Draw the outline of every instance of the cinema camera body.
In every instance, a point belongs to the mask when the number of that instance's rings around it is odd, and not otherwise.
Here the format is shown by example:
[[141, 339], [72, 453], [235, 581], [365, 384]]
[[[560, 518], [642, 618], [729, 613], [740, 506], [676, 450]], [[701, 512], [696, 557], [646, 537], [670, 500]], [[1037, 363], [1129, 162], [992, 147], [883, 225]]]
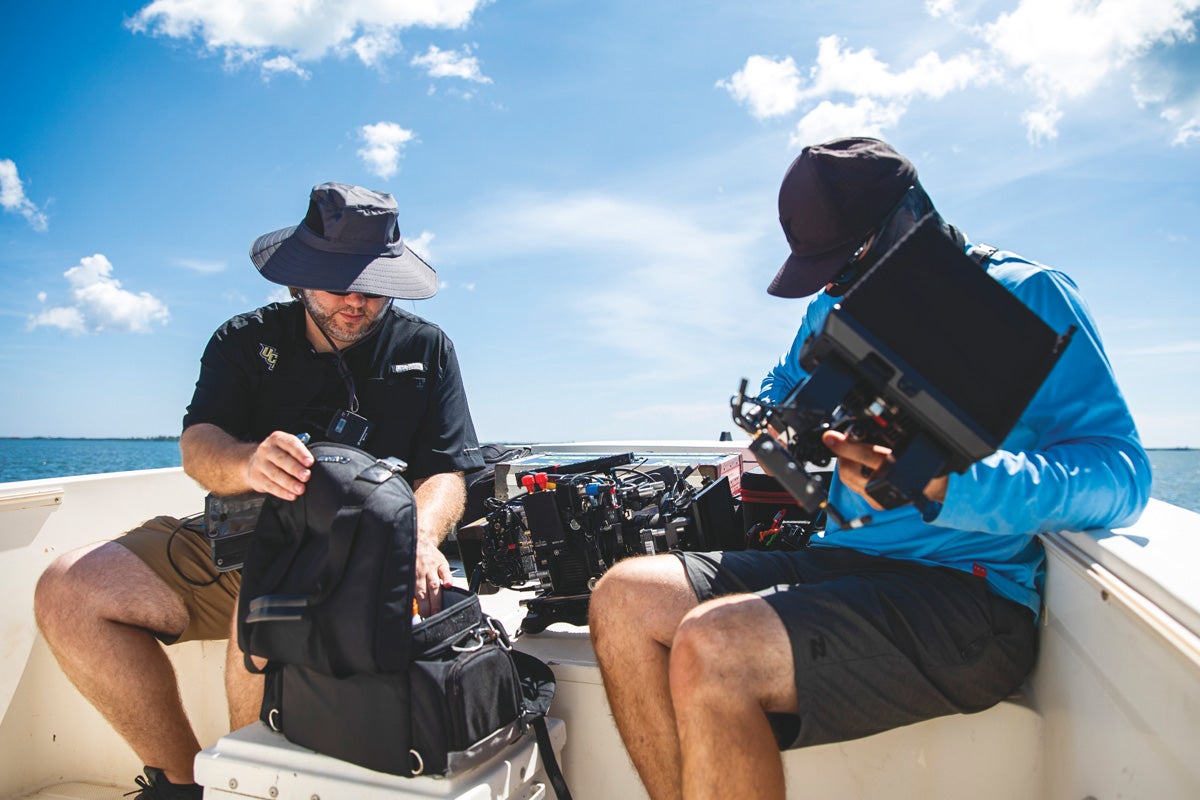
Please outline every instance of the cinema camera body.
[[695, 469], [666, 466], [639, 470], [634, 453], [623, 453], [560, 466], [551, 470], [519, 473], [515, 476], [526, 492], [508, 500], [488, 499], [481, 561], [471, 582], [474, 589], [483, 578], [501, 588], [524, 588], [538, 593], [524, 603], [528, 609], [520, 630], [536, 634], [555, 621], [585, 626], [589, 596], [600, 577], [619, 560], [636, 555], [662, 553], [675, 549], [745, 549], [747, 539], [733, 500], [728, 477], [688, 482]]
[[865, 492], [885, 510], [912, 502], [930, 522], [941, 509], [922, 492], [931, 479], [966, 468], [998, 449], [1070, 342], [1075, 326], [1059, 335], [981, 267], [992, 248], [976, 249], [976, 258], [966, 254], [931, 213], [880, 259], [831, 310], [821, 329], [801, 346], [800, 364], [809, 375], [778, 404], [747, 396], [744, 378], [731, 402], [734, 421], [753, 436], [750, 448], [765, 471], [774, 476], [808, 513], [823, 510], [842, 527], [860, 527], [871, 518], [846, 519], [828, 503], [827, 491], [805, 468], [805, 464], [827, 465], [832, 455], [820, 440], [827, 429], [844, 432], [852, 439], [886, 446], [892, 451], [886, 463], [872, 474]]

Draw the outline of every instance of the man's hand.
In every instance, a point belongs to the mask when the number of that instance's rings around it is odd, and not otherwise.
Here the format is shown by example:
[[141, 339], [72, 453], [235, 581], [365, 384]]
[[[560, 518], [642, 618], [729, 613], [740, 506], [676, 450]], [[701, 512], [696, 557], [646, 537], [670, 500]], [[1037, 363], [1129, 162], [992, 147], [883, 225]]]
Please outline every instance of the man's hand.
[[417, 508], [416, 580], [414, 590], [419, 612], [424, 618], [442, 609], [442, 586], [451, 583], [451, 571], [447, 560], [437, 547], [462, 515], [465, 502], [465, 483], [462, 472], [439, 473], [414, 481], [414, 496]]
[[238, 440], [217, 426], [209, 423], [197, 423], [185, 429], [179, 439], [184, 471], [207, 490], [218, 496], [230, 496], [250, 491], [265, 492], [290, 502], [303, 493], [305, 483], [311, 475], [309, 469], [314, 458], [300, 439], [290, 433], [275, 431], [258, 444]]
[[[876, 471], [892, 458], [891, 448], [864, 442], [851, 442], [844, 433], [830, 430], [822, 434], [822, 442], [836, 457], [839, 478], [845, 486], [861, 496], [876, 510], [883, 510], [882, 506], [866, 493], [866, 487]], [[948, 482], [947, 475], [931, 480], [924, 489], [925, 496], [931, 500], [940, 503], [944, 501]]]
[[289, 433], [275, 431], [260, 443], [250, 456], [246, 466], [246, 481], [253, 491], [270, 494], [287, 501], [293, 501], [304, 492], [305, 484], [311, 476], [310, 468], [314, 460], [310, 451], [297, 437]]
[[437, 546], [430, 541], [418, 539], [415, 560], [416, 574], [414, 592], [418, 610], [422, 617], [429, 617], [442, 609], [442, 587], [452, 583], [452, 575], [448, 561]]

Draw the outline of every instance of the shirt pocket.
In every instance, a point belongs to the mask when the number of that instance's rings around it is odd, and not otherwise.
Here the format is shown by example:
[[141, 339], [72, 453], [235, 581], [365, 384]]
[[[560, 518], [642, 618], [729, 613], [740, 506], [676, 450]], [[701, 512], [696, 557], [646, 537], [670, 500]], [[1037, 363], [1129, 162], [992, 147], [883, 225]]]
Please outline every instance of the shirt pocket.
[[426, 409], [428, 376], [421, 363], [420, 368], [412, 368], [396, 371], [392, 369], [395, 365], [389, 365], [382, 376], [370, 379], [367, 383], [363, 405], [366, 416], [383, 428], [387, 429], [389, 437], [398, 434], [406, 441], [413, 436]]

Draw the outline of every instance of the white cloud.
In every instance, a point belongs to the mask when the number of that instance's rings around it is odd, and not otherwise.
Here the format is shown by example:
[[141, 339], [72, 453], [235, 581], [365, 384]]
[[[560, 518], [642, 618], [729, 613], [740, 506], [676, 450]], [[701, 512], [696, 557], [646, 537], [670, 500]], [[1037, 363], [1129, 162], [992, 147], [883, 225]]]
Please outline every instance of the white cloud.
[[272, 52], [283, 52], [298, 62], [317, 60], [330, 53], [352, 52], [370, 67], [397, 50], [395, 32], [408, 28], [459, 29], [467, 25], [476, 9], [489, 0], [341, 0], [337, 2], [298, 2], [294, 0], [155, 0], [139, 10], [127, 25], [136, 32], [179, 39], [199, 39], [208, 50], [222, 52], [230, 63], [252, 62], [264, 59]]
[[[1199, 0], [1018, 0], [1016, 8], [982, 24], [966, 25], [956, 0], [925, 0], [926, 11], [933, 18], [945, 18], [974, 41], [970, 47], [948, 58], [931, 51], [900, 71], [881, 61], [873, 48], [850, 49], [837, 35], [819, 39], [817, 59], [804, 77], [790, 57], [779, 60], [752, 54], [741, 71], [718, 83], [759, 119], [802, 110], [804, 115], [791, 141], [812, 141], [826, 132], [879, 134], [897, 125], [915, 99], [940, 100], [949, 94], [1002, 81], [1007, 89], [1025, 90], [1032, 100], [1022, 117], [1030, 142], [1039, 143], [1056, 138], [1066, 102], [1079, 100], [1111, 84], [1117, 71], [1133, 66], [1155, 49], [1193, 41]], [[1153, 88], [1139, 86], [1137, 74], [1129, 78], [1136, 102], [1143, 106], [1166, 103], [1168, 94], [1157, 74]], [[1186, 145], [1200, 137], [1200, 116], [1183, 113], [1176, 123], [1174, 145]]]
[[993, 80], [996, 76], [980, 53], [972, 51], [944, 60], [935, 52], [926, 53], [906, 69], [898, 71], [879, 59], [873, 48], [849, 49], [838, 36], [825, 36], [818, 41], [818, 56], [806, 82], [802, 80], [791, 57], [776, 62], [758, 55], [748, 58], [745, 67], [729, 79], [717, 82], [740, 102], [748, 105], [753, 116], [761, 118], [789, 113], [808, 100], [817, 103], [804, 115], [792, 137], [792, 143], [806, 144], [839, 135], [883, 135], [885, 131], [896, 126], [915, 98], [939, 99], [952, 92]]
[[204, 274], [213, 274], [223, 272], [227, 267], [226, 262], [195, 259], [178, 258], [173, 260], [172, 263], [190, 270]]
[[415, 237], [404, 236], [405, 245], [411, 249], [428, 262], [432, 262], [433, 258], [431, 254], [431, 244], [436, 235], [429, 231], [423, 231]]
[[16, 163], [9, 159], [0, 159], [0, 206], [6, 212], [17, 213], [21, 214], [35, 231], [43, 232], [48, 229], [48, 220], [46, 214], [36, 205], [26, 197], [23, 185], [19, 177]]
[[540, 313], [565, 315], [574, 329], [639, 370], [670, 363], [673, 375], [712, 370], [714, 364], [739, 364], [762, 343], [762, 330], [724, 326], [720, 321], [740, 317], [760, 301], [761, 289], [737, 271], [756, 263], [751, 254], [764, 232], [777, 230], [770, 217], [733, 220], [728, 202], [717, 208], [667, 206], [606, 194], [582, 193], [562, 196], [509, 198], [505, 208], [489, 212], [471, 241], [485, 252], [458, 257], [460, 261], [494, 260], [496, 252], [517, 260], [529, 255], [554, 254], [565, 266], [555, 279], [566, 294], [544, 302]]
[[364, 34], [353, 41], [350, 48], [364, 65], [371, 67], [378, 66], [385, 60], [401, 49], [398, 38], [391, 32], [387, 30], [382, 30]]
[[368, 170], [379, 177], [386, 179], [397, 173], [405, 145], [415, 138], [415, 133], [393, 122], [380, 122], [363, 126], [359, 132], [365, 146], [356, 152], [363, 160]]
[[1061, 111], [1053, 104], [1046, 104], [1045, 106], [1026, 110], [1021, 117], [1026, 127], [1027, 138], [1033, 144], [1040, 144], [1058, 137], [1057, 127], [1063, 115]]
[[1200, 112], [1189, 115], [1186, 111], [1177, 107], [1171, 107], [1163, 111], [1160, 116], [1174, 126], [1176, 132], [1171, 144], [1175, 146], [1187, 146], [1194, 140], [1200, 140]]
[[[291, 301], [293, 299], [288, 288], [283, 286], [277, 286], [270, 291], [266, 298], [266, 303], [282, 303]], [[244, 305], [244, 297], [240, 300]]]
[[870, 98], [860, 98], [851, 104], [839, 103], [823, 100], [800, 120], [790, 138], [790, 144], [794, 147], [801, 147], [843, 136], [871, 136], [884, 139], [885, 131], [895, 128], [906, 111], [906, 105], [902, 103], [881, 103]]
[[288, 73], [293, 74], [303, 80], [307, 80], [311, 77], [309, 72], [301, 67], [290, 57], [283, 55], [278, 55], [263, 62], [261, 67], [264, 79], [268, 80], [275, 75]]
[[459, 51], [449, 51], [443, 50], [431, 44], [425, 54], [413, 57], [411, 65], [424, 68], [429, 76], [434, 78], [455, 77], [479, 83], [491, 83], [492, 79], [482, 74], [477, 58], [472, 55], [469, 47], [465, 46]]
[[[96, 333], [105, 331], [150, 332], [152, 323], [164, 325], [169, 321], [169, 313], [165, 304], [145, 291], [135, 294], [122, 288], [120, 281], [112, 277], [113, 267], [106, 257], [99, 253], [82, 259], [79, 264], [67, 270], [64, 275], [70, 285], [72, 304], [46, 308], [30, 318], [28, 328], [33, 329], [41, 326], [58, 328], [75, 334]], [[38, 294], [39, 302], [45, 304], [45, 292]]]
[[1101, 0], [1087, 4], [1072, 0], [1022, 0], [1015, 10], [980, 28], [982, 37], [1008, 66], [1019, 73], [1041, 102], [1024, 116], [1030, 140], [1039, 141], [1056, 136], [1061, 102], [1084, 97], [1110, 82], [1113, 73], [1141, 57], [1155, 45], [1169, 45], [1194, 39], [1195, 27], [1190, 17], [1200, 6], [1200, 0]]
[[1052, 97], [1078, 97], [1089, 93], [1106, 81], [1110, 72], [1128, 63], [1158, 43], [1170, 44], [1180, 40], [1190, 40], [1194, 35], [1194, 23], [1187, 17], [1200, 6], [1198, 0], [1102, 0], [1086, 3], [1075, 0], [1021, 0], [1016, 10], [982, 27], [982, 34], [1009, 65], [1021, 71], [1038, 90]]
[[975, 51], [964, 53], [945, 61], [935, 52], [929, 52], [919, 58], [907, 69], [897, 72], [878, 58], [875, 51], [868, 47], [855, 51], [843, 46], [843, 41], [836, 35], [819, 39], [817, 59], [809, 86], [802, 91], [802, 99], [808, 99], [841, 93], [878, 99], [907, 100], [918, 96], [940, 99], [951, 92], [990, 81], [995, 77], [982, 55]]
[[925, 5], [927, 12], [930, 16], [935, 18], [946, 17], [953, 17], [957, 12], [957, 0], [925, 0]]
[[748, 58], [744, 67], [726, 80], [719, 80], [716, 85], [727, 90], [736, 100], [748, 106], [752, 115], [760, 119], [791, 113], [797, 106], [801, 98], [800, 88], [801, 80], [795, 62], [790, 56], [779, 60], [753, 54]]

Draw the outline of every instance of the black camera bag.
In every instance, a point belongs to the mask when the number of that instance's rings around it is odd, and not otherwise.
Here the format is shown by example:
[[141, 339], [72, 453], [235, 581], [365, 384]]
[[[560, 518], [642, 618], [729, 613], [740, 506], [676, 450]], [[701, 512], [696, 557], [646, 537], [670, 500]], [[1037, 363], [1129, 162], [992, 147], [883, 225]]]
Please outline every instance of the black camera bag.
[[396, 775], [449, 774], [483, 762], [533, 726], [547, 773], [561, 800], [570, 798], [552, 750], [544, 720], [555, 690], [552, 671], [537, 658], [513, 650], [501, 623], [484, 615], [476, 595], [452, 586], [443, 587], [443, 611], [413, 625], [412, 598], [416, 528], [415, 503], [398, 461], [381, 461], [347, 444], [319, 443], [310, 447], [316, 459], [305, 493], [291, 503], [268, 498], [247, 554], [239, 603], [238, 636], [249, 669], [256, 671], [250, 655], [268, 659], [261, 719], [295, 743], [332, 757]]

